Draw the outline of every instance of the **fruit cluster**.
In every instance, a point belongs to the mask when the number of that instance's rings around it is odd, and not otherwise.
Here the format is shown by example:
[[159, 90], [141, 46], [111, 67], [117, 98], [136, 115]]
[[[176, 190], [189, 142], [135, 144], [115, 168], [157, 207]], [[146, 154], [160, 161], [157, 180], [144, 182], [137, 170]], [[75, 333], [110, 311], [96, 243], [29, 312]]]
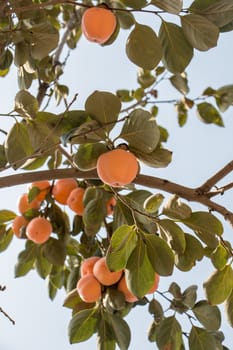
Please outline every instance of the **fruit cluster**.
[[[51, 198], [56, 202], [63, 205], [67, 205], [75, 214], [82, 216], [85, 208], [84, 209], [83, 199], [86, 189], [79, 186], [76, 180], [72, 178], [65, 179], [56, 180], [52, 185], [48, 180], [42, 181], [34, 182], [28, 187], [28, 191], [24, 193], [19, 197], [17, 206], [19, 214], [14, 218], [12, 225], [12, 229], [15, 235], [20, 238], [24, 231], [27, 238], [38, 244], [42, 244], [48, 240], [53, 230], [52, 224], [48, 218], [46, 218], [46, 214], [40, 209], [47, 195], [50, 194]], [[106, 209], [107, 215], [111, 215], [116, 201], [114, 197], [111, 197], [106, 203]]]
[[[105, 287], [113, 286], [119, 291], [123, 293], [126, 302], [130, 302], [131, 303], [137, 301], [138, 299], [130, 290], [127, 285], [127, 283], [124, 272], [123, 270], [119, 271], [110, 271], [107, 265], [106, 261], [106, 257], [99, 257], [96, 256], [85, 259], [82, 263], [80, 269], [80, 274], [81, 278], [77, 281], [77, 291], [81, 299], [85, 302], [90, 303], [98, 301], [101, 297]], [[155, 273], [155, 277], [154, 282], [152, 286], [146, 294], [150, 294], [155, 292], [157, 290], [160, 278], [158, 274]]]

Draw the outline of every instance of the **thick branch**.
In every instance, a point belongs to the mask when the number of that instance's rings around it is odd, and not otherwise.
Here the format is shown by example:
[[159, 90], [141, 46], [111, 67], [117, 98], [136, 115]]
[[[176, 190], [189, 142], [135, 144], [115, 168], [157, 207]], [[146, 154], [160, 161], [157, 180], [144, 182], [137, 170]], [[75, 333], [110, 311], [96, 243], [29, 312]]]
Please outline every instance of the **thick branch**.
[[[191, 188], [177, 184], [168, 180], [146, 175], [139, 175], [134, 179], [134, 184], [140, 185], [145, 187], [150, 188], [156, 189], [164, 191], [168, 193], [175, 194], [191, 202], [196, 202], [201, 204], [209, 208], [209, 210], [215, 211], [222, 215], [226, 221], [228, 221], [233, 227], [233, 213], [229, 211], [224, 207], [214, 202], [208, 197], [208, 193], [200, 193], [199, 188]], [[73, 177], [83, 179], [99, 179], [96, 170], [87, 171], [83, 172], [76, 169], [69, 168], [67, 169], [60, 169], [39, 171], [23, 173], [2, 177], [0, 179], [0, 188], [9, 187], [32, 182], [40, 180], [48, 180]]]

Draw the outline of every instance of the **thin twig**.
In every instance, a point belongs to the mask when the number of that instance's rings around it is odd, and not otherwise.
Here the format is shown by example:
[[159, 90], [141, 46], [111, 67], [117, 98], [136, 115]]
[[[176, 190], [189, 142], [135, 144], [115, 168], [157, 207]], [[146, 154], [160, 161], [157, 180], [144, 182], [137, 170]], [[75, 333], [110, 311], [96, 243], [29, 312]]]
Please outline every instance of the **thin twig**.
[[7, 318], [8, 318], [9, 321], [14, 325], [15, 325], [15, 321], [7, 314], [9, 313], [6, 313], [0, 306], [0, 312]]

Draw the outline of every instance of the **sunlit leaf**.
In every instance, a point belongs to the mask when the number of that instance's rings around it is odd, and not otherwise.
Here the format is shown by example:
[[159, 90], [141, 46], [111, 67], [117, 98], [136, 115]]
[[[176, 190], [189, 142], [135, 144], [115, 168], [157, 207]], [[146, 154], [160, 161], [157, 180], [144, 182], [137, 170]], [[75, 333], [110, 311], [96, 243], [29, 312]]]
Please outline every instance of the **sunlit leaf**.
[[223, 126], [224, 126], [222, 118], [220, 114], [216, 108], [211, 104], [207, 102], [204, 102], [197, 104], [197, 110], [198, 116], [200, 119], [202, 121], [207, 124], [215, 124], [222, 127]]
[[208, 301], [213, 305], [220, 304], [226, 300], [229, 296], [232, 291], [233, 287], [233, 271], [231, 266], [229, 265], [225, 265], [224, 269], [215, 271], [204, 284], [203, 284]]
[[108, 249], [106, 258], [108, 266], [109, 266], [110, 270], [120, 270], [125, 268], [128, 260], [132, 252], [135, 248], [137, 244], [137, 233], [134, 227], [125, 225], [122, 225], [114, 232], [111, 238], [110, 245]]
[[185, 251], [186, 242], [185, 240], [185, 236], [183, 231], [176, 223], [171, 220], [167, 219], [164, 219], [157, 222], [157, 226], [159, 230], [161, 237], [162, 237], [166, 240], [173, 250], [174, 250], [181, 253]]
[[85, 144], [81, 144], [78, 149], [77, 153], [74, 154], [74, 162], [80, 170], [86, 171], [89, 170], [96, 168], [96, 165], [98, 157], [103, 153], [107, 151], [107, 150], [106, 146], [102, 143], [87, 143]]
[[233, 106], [233, 85], [226, 85], [214, 91], [214, 95], [216, 100], [216, 102], [221, 112], [225, 112], [232, 104]]
[[212, 214], [208, 212], [196, 211], [198, 212], [193, 212], [190, 217], [184, 220], [182, 220], [185, 225], [186, 225], [195, 231], [202, 231], [210, 234], [215, 235], [221, 236], [223, 233], [223, 226], [220, 220], [218, 219]]
[[169, 217], [176, 219], [180, 219], [180, 220], [184, 219], [188, 219], [191, 215], [192, 211], [190, 207], [185, 203], [181, 201], [179, 197], [176, 195], [174, 195], [169, 198], [169, 199], [165, 204], [163, 208], [163, 214], [164, 214]]
[[14, 106], [15, 111], [19, 113], [21, 115], [26, 118], [34, 118], [37, 112], [39, 107], [37, 99], [27, 91], [26, 90], [22, 90], [18, 92], [15, 97], [15, 108]]
[[151, 167], [156, 168], [160, 168], [167, 167], [170, 163], [172, 159], [172, 152], [164, 148], [156, 147], [152, 152], [148, 153], [142, 152], [138, 149], [136, 149], [132, 148], [132, 150], [135, 154], [142, 162]]
[[226, 300], [225, 305], [225, 307], [227, 318], [228, 321], [232, 328], [233, 326], [233, 289], [231, 293]]
[[170, 80], [173, 86], [180, 92], [185, 95], [189, 92], [188, 82], [187, 77], [185, 73], [180, 73], [182, 74], [176, 74], [170, 77]]

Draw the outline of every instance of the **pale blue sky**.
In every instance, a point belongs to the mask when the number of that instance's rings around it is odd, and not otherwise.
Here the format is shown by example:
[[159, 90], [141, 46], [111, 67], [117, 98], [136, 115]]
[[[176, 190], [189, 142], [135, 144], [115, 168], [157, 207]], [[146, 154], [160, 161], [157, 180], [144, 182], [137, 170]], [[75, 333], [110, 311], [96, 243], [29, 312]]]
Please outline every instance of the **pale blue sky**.
[[[73, 349], [88, 350], [96, 348], [94, 336], [89, 342], [72, 345], [68, 343], [67, 328], [70, 317], [70, 311], [62, 307], [63, 300], [65, 295], [63, 291], [59, 292], [57, 298], [52, 303], [48, 298], [47, 294], [46, 281], [41, 280], [34, 272], [30, 272], [26, 277], [14, 279], [14, 266], [19, 252], [23, 247], [23, 242], [15, 239], [8, 250], [0, 255], [0, 285], [7, 285], [7, 290], [0, 293], [0, 304], [16, 321], [15, 327], [0, 314], [0, 350], [39, 350], [44, 349], [69, 350]], [[143, 171], [156, 176], [166, 178], [191, 187], [195, 187], [203, 182], [216, 171], [232, 159], [233, 139], [232, 135], [233, 127], [233, 108], [229, 109], [224, 115], [225, 128], [204, 125], [197, 118], [194, 111], [191, 112], [187, 125], [181, 129], [177, 126], [176, 116], [173, 105], [167, 106], [163, 105], [158, 119], [161, 124], [167, 127], [170, 132], [170, 136], [167, 147], [173, 151], [173, 162], [167, 169], [151, 169], [143, 167]], [[75, 93], [80, 94], [72, 108], [82, 108], [83, 102], [93, 90], [103, 90], [114, 91], [121, 88], [135, 88], [137, 67], [129, 62], [125, 54], [124, 45], [128, 32], [122, 32], [116, 42], [111, 47], [100, 47], [83, 39], [79, 43], [77, 49], [71, 53], [64, 77], [60, 81], [70, 87], [70, 100]], [[195, 52], [195, 57], [187, 70], [190, 81], [190, 98], [198, 96], [208, 85], [214, 88], [233, 83], [233, 73], [232, 32], [221, 36], [218, 47], [206, 53]], [[127, 319], [132, 327], [132, 340], [129, 350], [155, 349], [155, 343], [150, 344], [147, 340], [146, 332], [152, 319], [143, 307], [137, 307]], [[159, 289], [164, 292], [172, 281], [176, 281], [181, 284], [183, 289], [192, 284], [197, 284], [208, 277], [213, 268], [207, 263], [202, 262], [190, 274], [177, 272], [171, 277], [161, 278]], [[0, 80], [0, 100], [1, 112], [7, 112], [12, 109], [17, 88], [15, 71], [6, 78]], [[26, 185], [15, 188], [2, 189], [0, 209], [11, 209], [16, 210], [17, 197], [26, 189]], [[160, 99], [168, 99], [178, 96], [174, 88], [167, 89], [166, 84], [161, 84]], [[233, 341], [233, 332], [224, 319], [222, 328], [226, 333], [227, 339], [225, 343], [230, 348]], [[232, 192], [223, 195], [222, 202], [233, 212]], [[232, 240], [232, 228], [226, 223], [225, 228], [225, 237]], [[7, 128], [6, 119], [1, 117], [1, 128]], [[223, 183], [233, 181], [232, 173]], [[202, 208], [195, 205], [194, 208]]]

